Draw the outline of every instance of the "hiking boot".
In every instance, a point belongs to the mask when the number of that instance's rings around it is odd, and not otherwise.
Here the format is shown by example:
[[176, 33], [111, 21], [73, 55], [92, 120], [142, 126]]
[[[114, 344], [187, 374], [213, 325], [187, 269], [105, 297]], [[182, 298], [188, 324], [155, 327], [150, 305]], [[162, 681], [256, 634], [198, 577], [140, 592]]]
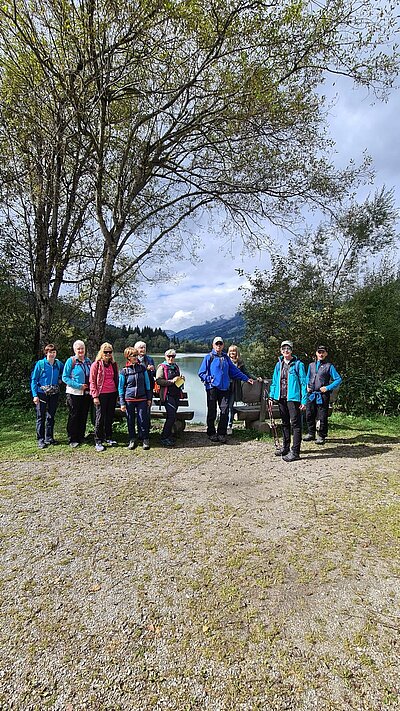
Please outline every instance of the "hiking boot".
[[303, 441], [308, 442], [313, 441], [315, 439], [315, 435], [309, 433], [305, 435], [304, 434], [303, 439], [302, 437]]
[[218, 441], [223, 444], [225, 444], [227, 441], [227, 439], [225, 435], [218, 435]]
[[75, 448], [79, 446], [79, 442], [73, 441], [69, 443], [69, 445], [71, 448]]
[[228, 436], [233, 435], [233, 429], [232, 427], [228, 427], [227, 430], [227, 434]]
[[113, 446], [117, 446], [117, 441], [113, 440], [106, 440], [106, 444], [111, 447]]
[[38, 443], [38, 447], [39, 449], [43, 449], [47, 447], [47, 445], [44, 440], [39, 440]]
[[149, 450], [150, 448], [150, 444], [148, 439], [144, 439], [143, 442], [143, 446], [142, 444], [143, 450]]
[[95, 444], [95, 448], [96, 452], [102, 452], [106, 449], [103, 444], [98, 442], [98, 443]]
[[321, 435], [317, 435], [316, 439], [315, 441], [317, 445], [324, 445], [325, 443], [325, 438], [320, 436]]
[[209, 436], [210, 441], [215, 442], [219, 442], [219, 438], [217, 434], [214, 434]]
[[275, 450], [275, 456], [284, 456], [288, 454], [289, 450], [282, 447], [281, 447]]
[[130, 440], [130, 441], [127, 447], [130, 450], [134, 450], [137, 446], [137, 442], [134, 440]]
[[282, 457], [283, 461], [287, 462], [291, 462], [296, 461], [300, 459], [300, 456], [291, 450], [289, 453]]

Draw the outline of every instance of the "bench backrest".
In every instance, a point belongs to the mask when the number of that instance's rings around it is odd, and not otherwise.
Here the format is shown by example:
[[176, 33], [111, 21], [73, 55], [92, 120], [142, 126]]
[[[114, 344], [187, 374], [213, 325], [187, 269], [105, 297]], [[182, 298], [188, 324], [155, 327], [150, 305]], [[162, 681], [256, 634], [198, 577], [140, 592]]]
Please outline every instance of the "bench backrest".
[[255, 381], [253, 385], [249, 383], [245, 382], [242, 383], [242, 401], [246, 404], [260, 403], [264, 386], [263, 382]]

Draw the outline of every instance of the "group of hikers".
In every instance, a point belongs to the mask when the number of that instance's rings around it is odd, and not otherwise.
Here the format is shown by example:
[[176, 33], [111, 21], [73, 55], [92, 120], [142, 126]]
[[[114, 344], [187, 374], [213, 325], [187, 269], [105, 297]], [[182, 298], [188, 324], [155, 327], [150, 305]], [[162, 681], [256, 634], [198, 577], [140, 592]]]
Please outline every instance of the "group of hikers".
[[[161, 444], [167, 448], [175, 445], [174, 426], [185, 380], [175, 360], [177, 353], [172, 347], [166, 351], [164, 360], [156, 369], [154, 361], [147, 353], [146, 344], [140, 341], [124, 350], [125, 366], [119, 371], [114, 358], [113, 346], [106, 342], [102, 344], [93, 363], [86, 355], [85, 342], [78, 340], [73, 343], [73, 355], [63, 364], [57, 357], [57, 350], [54, 344], [47, 344], [43, 350], [45, 357], [37, 361], [31, 375], [31, 389], [36, 412], [36, 430], [38, 445], [41, 449], [54, 444], [54, 423], [62, 382], [66, 387], [66, 402], [68, 410], [67, 431], [70, 448], [75, 448], [84, 442], [88, 415], [92, 402], [95, 410], [94, 435], [95, 449], [99, 452], [116, 445], [112, 431], [115, 410], [118, 396], [122, 413], [126, 414], [129, 440], [127, 447], [132, 450], [141, 445], [144, 450], [150, 449], [149, 435], [152, 399], [155, 393], [165, 408], [165, 420], [161, 435]], [[328, 432], [328, 411], [331, 392], [340, 385], [342, 379], [329, 359], [326, 345], [318, 345], [314, 360], [309, 366], [306, 374], [304, 365], [293, 353], [293, 341], [285, 340], [281, 343], [279, 359], [275, 367], [267, 398], [278, 403], [282, 426], [282, 445], [274, 452], [286, 462], [299, 460], [302, 437], [302, 411], [306, 410], [307, 435], [302, 439], [323, 445]], [[232, 345], [225, 352], [223, 338], [218, 336], [213, 339], [212, 350], [204, 356], [198, 374], [205, 387], [207, 400], [207, 434], [211, 442], [224, 444], [232, 431], [235, 401], [241, 400], [241, 381], [253, 385], [256, 379], [248, 375], [237, 345]], [[220, 412], [217, 426], [217, 408]]]

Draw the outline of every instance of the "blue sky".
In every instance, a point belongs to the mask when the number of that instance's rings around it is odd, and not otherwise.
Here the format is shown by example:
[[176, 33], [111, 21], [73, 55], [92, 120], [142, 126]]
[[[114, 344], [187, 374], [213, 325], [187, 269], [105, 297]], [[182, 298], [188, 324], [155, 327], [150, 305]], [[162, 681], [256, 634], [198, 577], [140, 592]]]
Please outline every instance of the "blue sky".
[[[235, 313], [243, 297], [239, 288], [245, 285], [246, 279], [239, 276], [235, 270], [239, 268], [251, 274], [256, 268], [269, 268], [268, 253], [257, 250], [250, 253], [244, 249], [241, 241], [228, 245], [219, 240], [214, 228], [211, 234], [204, 223], [202, 231], [196, 228], [203, 244], [199, 254], [200, 261], [194, 264], [184, 258], [175, 264], [174, 280], [163, 284], [145, 286], [146, 297], [143, 302], [147, 313], [134, 320], [135, 324], [166, 328], [175, 331], [210, 320], [221, 315], [230, 316]], [[372, 157], [376, 175], [374, 183], [365, 187], [360, 194], [360, 200], [384, 185], [388, 188], [395, 188], [397, 205], [400, 205], [400, 144], [398, 128], [398, 117], [400, 113], [400, 90], [394, 90], [386, 103], [377, 100], [371, 105], [373, 99], [365, 89], [352, 89], [349, 83], [343, 81], [341, 86], [325, 87], [333, 95], [339, 92], [329, 112], [329, 123], [331, 134], [336, 143], [335, 164], [343, 168], [352, 158], [357, 163], [361, 162], [364, 150]], [[285, 249], [288, 239], [284, 234], [277, 236], [278, 248]]]

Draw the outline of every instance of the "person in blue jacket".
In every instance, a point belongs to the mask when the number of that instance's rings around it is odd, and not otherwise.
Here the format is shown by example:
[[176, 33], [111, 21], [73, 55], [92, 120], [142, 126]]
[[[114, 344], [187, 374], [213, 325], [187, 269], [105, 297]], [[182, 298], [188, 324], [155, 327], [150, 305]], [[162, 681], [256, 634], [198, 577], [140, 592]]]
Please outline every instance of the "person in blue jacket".
[[43, 350], [45, 357], [37, 361], [31, 375], [31, 390], [36, 410], [36, 431], [38, 443], [38, 447], [42, 449], [49, 445], [56, 444], [54, 437], [54, 429], [55, 415], [58, 404], [60, 387], [62, 381], [63, 363], [55, 357], [57, 352], [55, 344], [47, 344]]
[[[230, 387], [231, 380], [237, 379], [253, 384], [254, 380], [247, 376], [237, 367], [234, 364], [223, 349], [224, 343], [222, 338], [218, 336], [213, 339], [213, 347], [211, 352], [205, 356], [199, 369], [198, 374], [206, 389], [207, 401], [207, 434], [212, 442], [226, 443], [226, 439], [228, 422], [228, 414]], [[215, 424], [217, 412], [217, 403], [220, 411], [218, 427], [216, 431]]]
[[126, 360], [126, 366], [120, 370], [118, 389], [121, 407], [121, 411], [127, 413], [127, 419], [129, 438], [128, 449], [133, 450], [138, 446], [136, 435], [135, 421], [137, 416], [138, 432], [138, 436], [144, 450], [150, 449], [149, 436], [149, 421], [148, 412], [151, 405], [152, 395], [149, 376], [146, 367], [143, 363], [139, 363], [139, 356], [138, 349], [134, 347], [127, 347], [124, 351], [124, 356]]
[[86, 349], [84, 342], [80, 340], [76, 340], [73, 345], [74, 356], [69, 357], [65, 364], [62, 378], [66, 386], [66, 401], [69, 412], [67, 424], [67, 430], [70, 447], [75, 448], [84, 442], [87, 419], [91, 402], [89, 377], [90, 379], [90, 374], [91, 360], [85, 355]]
[[[302, 436], [301, 411], [305, 410], [307, 401], [306, 378], [304, 365], [293, 353], [293, 343], [287, 339], [281, 342], [281, 354], [274, 370], [269, 396], [273, 400], [278, 401], [280, 414], [282, 422], [283, 442], [282, 447], [275, 452], [276, 456], [281, 456], [285, 462], [297, 461], [300, 457], [300, 449]], [[291, 434], [292, 436], [292, 446], [290, 450]]]
[[[306, 409], [306, 418], [308, 434], [303, 437], [304, 441], [311, 441], [315, 439], [317, 445], [324, 445], [328, 432], [328, 412], [331, 392], [340, 386], [342, 379], [333, 364], [329, 362], [328, 355], [328, 351], [326, 345], [319, 345], [316, 350], [316, 360], [309, 365], [306, 380], [308, 397]], [[319, 429], [316, 435], [316, 424], [319, 420]]]

